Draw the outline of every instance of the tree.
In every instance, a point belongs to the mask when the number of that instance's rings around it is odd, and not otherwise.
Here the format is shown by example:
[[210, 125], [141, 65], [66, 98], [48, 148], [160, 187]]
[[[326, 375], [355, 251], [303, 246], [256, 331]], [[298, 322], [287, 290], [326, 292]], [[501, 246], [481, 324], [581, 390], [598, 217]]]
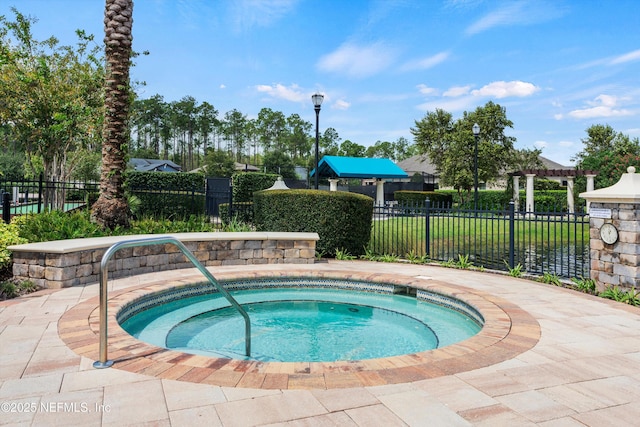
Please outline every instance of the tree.
[[[616, 183], [629, 166], [638, 166], [640, 162], [640, 141], [637, 137], [632, 139], [627, 135], [615, 131], [610, 125], [597, 125], [590, 126], [587, 130], [587, 138], [583, 139], [584, 149], [575, 156], [577, 169], [596, 171], [595, 188], [607, 187]], [[585, 189], [586, 185], [583, 176], [575, 180], [579, 191]]]
[[321, 151], [323, 155], [338, 155], [339, 149], [339, 144], [341, 139], [338, 134], [338, 132], [333, 128], [331, 127], [326, 129], [319, 139], [319, 146]]
[[[36, 158], [42, 163], [46, 179], [67, 179], [73, 171], [74, 162], [69, 162], [69, 154], [83, 148], [92, 149], [99, 145], [104, 103], [101, 88], [104, 76], [104, 69], [97, 55], [99, 47], [89, 48], [94, 38], [80, 30], [76, 31], [79, 41], [75, 47], [59, 45], [55, 36], [43, 41], [34, 40], [30, 28], [34, 20], [23, 16], [16, 9], [12, 9], [16, 17], [15, 23], [7, 21], [4, 16], [0, 16], [0, 104], [0, 125], [8, 145], [25, 153], [30, 170], [25, 172], [34, 174], [33, 164]], [[55, 193], [47, 193], [45, 203], [60, 207], [64, 201]]]
[[210, 177], [231, 177], [235, 171], [235, 162], [233, 156], [224, 150], [217, 150], [210, 148], [207, 152], [204, 160], [206, 171], [206, 175]]
[[295, 170], [295, 166], [292, 160], [283, 152], [279, 150], [273, 150], [265, 154], [264, 161], [265, 172], [268, 173], [278, 174], [285, 178], [296, 178]]
[[102, 158], [102, 167], [100, 183], [100, 196], [93, 206], [92, 217], [103, 228], [113, 229], [118, 226], [129, 227], [129, 209], [124, 194], [124, 173], [126, 169], [126, 156], [129, 137], [127, 125], [131, 94], [129, 83], [129, 74], [132, 49], [133, 0], [106, 0], [105, 11], [105, 55], [107, 65], [105, 83], [105, 113], [103, 129]]
[[352, 157], [365, 157], [366, 148], [360, 145], [349, 140], [346, 140], [341, 143], [338, 153], [339, 156]]
[[462, 118], [454, 121], [451, 114], [441, 109], [427, 113], [423, 119], [415, 122], [416, 126], [411, 131], [415, 139], [417, 151], [421, 154], [426, 154], [437, 168], [442, 185], [453, 187], [460, 192], [465, 191], [469, 193], [473, 189], [474, 179], [475, 142], [472, 127], [474, 123], [478, 123], [481, 129], [478, 146], [478, 176], [480, 182], [488, 182], [497, 178], [508, 165], [512, 155], [515, 138], [505, 135], [505, 129], [514, 125], [507, 119], [505, 107], [490, 102], [470, 113], [464, 112]]

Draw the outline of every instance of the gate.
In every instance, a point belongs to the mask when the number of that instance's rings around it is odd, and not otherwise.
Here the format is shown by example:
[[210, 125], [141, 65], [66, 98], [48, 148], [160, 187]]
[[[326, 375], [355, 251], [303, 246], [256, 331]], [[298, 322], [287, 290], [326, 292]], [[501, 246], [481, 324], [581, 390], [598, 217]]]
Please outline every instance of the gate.
[[228, 203], [230, 199], [230, 193], [231, 183], [229, 178], [206, 178], [206, 214], [210, 216], [219, 216], [219, 205], [222, 203]]

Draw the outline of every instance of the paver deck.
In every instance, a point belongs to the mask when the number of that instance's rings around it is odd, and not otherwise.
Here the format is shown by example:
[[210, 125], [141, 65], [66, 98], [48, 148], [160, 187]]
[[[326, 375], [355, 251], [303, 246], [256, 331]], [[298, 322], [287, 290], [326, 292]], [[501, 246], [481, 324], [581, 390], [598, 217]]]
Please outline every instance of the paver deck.
[[[294, 274], [299, 271], [328, 274], [387, 277], [427, 286], [443, 286], [487, 304], [492, 331], [480, 339], [422, 354], [418, 361], [392, 358], [391, 362], [345, 368], [276, 364], [250, 367], [230, 361], [224, 369], [210, 358], [178, 357], [170, 351], [151, 356], [146, 345], [133, 342], [110, 324], [110, 357], [117, 361], [111, 369], [95, 369], [91, 366], [97, 355], [95, 312], [98, 284], [42, 292], [0, 304], [0, 425], [168, 425], [248, 426], [253, 425], [306, 426], [502, 425], [588, 426], [637, 426], [640, 408], [640, 309], [548, 285], [501, 275], [428, 266], [352, 261], [333, 261], [302, 266], [281, 265], [216, 267], [211, 270], [214, 275]], [[111, 295], [117, 299], [165, 283], [192, 280], [193, 270], [179, 270], [110, 281]]]

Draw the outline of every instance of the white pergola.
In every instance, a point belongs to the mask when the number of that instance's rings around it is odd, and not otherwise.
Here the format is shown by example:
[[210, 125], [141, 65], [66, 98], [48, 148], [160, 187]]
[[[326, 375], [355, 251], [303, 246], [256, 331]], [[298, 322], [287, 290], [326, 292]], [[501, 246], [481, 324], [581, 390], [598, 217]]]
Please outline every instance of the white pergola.
[[[567, 204], [569, 213], [575, 213], [574, 198], [574, 180], [576, 176], [587, 176], [586, 192], [594, 190], [594, 179], [598, 172], [587, 170], [559, 169], [529, 169], [512, 173], [513, 183], [513, 199], [517, 207], [519, 200], [519, 180], [521, 176], [526, 176], [526, 197], [525, 210], [527, 214], [534, 213], [534, 178], [537, 176], [547, 178], [562, 178], [567, 180]], [[587, 202], [587, 214], [589, 210], [589, 202]]]

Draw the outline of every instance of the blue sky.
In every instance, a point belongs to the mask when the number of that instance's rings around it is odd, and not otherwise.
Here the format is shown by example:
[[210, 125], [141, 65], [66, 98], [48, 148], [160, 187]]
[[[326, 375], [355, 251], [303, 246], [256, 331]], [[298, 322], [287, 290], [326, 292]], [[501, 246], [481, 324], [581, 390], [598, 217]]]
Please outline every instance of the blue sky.
[[[143, 99], [160, 93], [168, 103], [189, 95], [212, 104], [221, 114], [236, 109], [253, 119], [264, 106], [288, 115], [295, 113], [315, 124], [311, 95], [318, 90], [326, 95], [320, 115], [320, 131], [333, 126], [341, 137], [365, 146], [405, 137], [413, 142], [410, 128], [428, 112], [440, 107], [457, 117], [491, 100], [505, 107], [515, 127], [507, 133], [517, 138], [517, 148], [542, 148], [544, 156], [566, 165], [581, 148], [586, 129], [593, 124], [607, 124], [632, 137], [640, 137], [640, 0], [442, 0], [402, 0], [374, 1], [348, 0], [134, 0], [134, 49], [151, 53], [138, 59], [131, 76], [147, 83], [138, 92]], [[32, 30], [39, 40], [54, 34], [64, 45], [75, 42], [75, 28], [103, 37], [103, 0], [0, 0], [0, 14], [12, 19], [11, 6], [39, 20]]]

